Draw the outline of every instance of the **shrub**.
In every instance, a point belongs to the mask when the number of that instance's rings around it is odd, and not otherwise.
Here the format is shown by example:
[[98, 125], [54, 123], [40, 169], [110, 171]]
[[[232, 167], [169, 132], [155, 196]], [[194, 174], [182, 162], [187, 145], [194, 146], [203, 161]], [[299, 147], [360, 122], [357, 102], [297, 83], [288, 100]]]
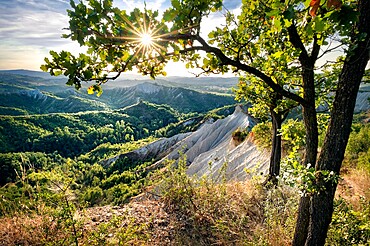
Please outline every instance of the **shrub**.
[[362, 152], [359, 154], [358, 161], [358, 168], [363, 169], [370, 175], [370, 148], [366, 151], [368, 152]]
[[334, 207], [334, 212], [332, 218], [332, 222], [328, 232], [327, 245], [367, 245], [370, 241], [370, 202], [363, 200], [360, 209], [356, 211], [352, 207], [349, 203], [342, 199], [340, 199], [335, 202]]
[[85, 191], [83, 199], [87, 202], [92, 206], [96, 204], [100, 203], [104, 196], [103, 190], [99, 187], [92, 187], [94, 188], [89, 188]]
[[259, 147], [264, 148], [271, 148], [272, 140], [271, 132], [272, 126], [271, 122], [264, 122], [258, 124], [253, 127], [252, 131], [255, 141], [255, 142]]
[[[349, 155], [353, 158], [357, 158], [359, 154], [359, 153], [366, 152], [370, 149], [370, 126], [368, 125], [365, 126], [361, 125], [354, 125], [354, 127], [355, 131], [352, 132], [348, 141], [347, 149], [346, 150]], [[356, 129], [360, 129], [356, 131]]]
[[236, 144], [237, 145], [241, 143], [245, 140], [249, 133], [248, 129], [243, 129], [239, 128], [237, 129], [232, 133], [232, 137], [234, 141]]
[[296, 151], [304, 147], [305, 143], [305, 130], [303, 122], [298, 120], [289, 119], [284, 124], [283, 122], [281, 131], [283, 143], [283, 147], [286, 152], [295, 151]]

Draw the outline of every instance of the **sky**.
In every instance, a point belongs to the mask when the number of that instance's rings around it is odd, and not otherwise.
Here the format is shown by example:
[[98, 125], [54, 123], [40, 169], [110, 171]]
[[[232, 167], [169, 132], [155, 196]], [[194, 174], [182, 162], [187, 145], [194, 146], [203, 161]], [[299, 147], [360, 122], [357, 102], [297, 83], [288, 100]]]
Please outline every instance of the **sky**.
[[[39, 70], [41, 64], [43, 64], [44, 57], [49, 56], [49, 50], [59, 51], [66, 50], [76, 54], [84, 51], [77, 42], [73, 42], [68, 39], [61, 38], [61, 35], [68, 32], [62, 29], [68, 27], [68, 18], [66, 10], [70, 7], [69, 0], [0, 0], [0, 69], [22, 69]], [[114, 0], [114, 5], [122, 9], [131, 10], [136, 7], [144, 8], [144, 0]], [[192, 75], [185, 68], [184, 64], [178, 63], [170, 63], [166, 68], [168, 75], [187, 76]], [[223, 17], [221, 13], [213, 15], [205, 21], [202, 27], [205, 33], [223, 22]], [[148, 9], [153, 9], [163, 11], [171, 5], [170, 0], [145, 0]], [[228, 9], [238, 11], [241, 4], [241, 0], [226, 0], [225, 5]]]

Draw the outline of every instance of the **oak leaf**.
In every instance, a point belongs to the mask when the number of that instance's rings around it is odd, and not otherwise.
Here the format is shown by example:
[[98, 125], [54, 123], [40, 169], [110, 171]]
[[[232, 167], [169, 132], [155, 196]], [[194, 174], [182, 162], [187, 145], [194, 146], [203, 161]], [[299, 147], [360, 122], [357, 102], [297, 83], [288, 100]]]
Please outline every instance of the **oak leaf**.
[[316, 15], [316, 13], [320, 5], [320, 0], [311, 0], [310, 5], [311, 8], [309, 12], [312, 17], [315, 17]]

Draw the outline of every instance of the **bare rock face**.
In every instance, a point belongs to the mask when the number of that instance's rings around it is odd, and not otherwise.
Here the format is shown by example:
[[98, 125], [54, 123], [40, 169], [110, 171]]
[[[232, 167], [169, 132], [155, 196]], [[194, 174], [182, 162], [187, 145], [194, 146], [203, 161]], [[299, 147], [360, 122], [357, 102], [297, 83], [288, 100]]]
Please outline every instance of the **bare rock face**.
[[248, 138], [236, 147], [231, 141], [225, 141], [216, 148], [200, 155], [193, 161], [189, 167], [188, 172], [190, 175], [205, 176], [211, 177], [216, 181], [220, 181], [224, 179], [228, 181], [233, 180], [244, 180], [249, 178], [254, 174], [265, 174], [268, 168], [269, 160], [269, 154], [265, 151], [260, 151], [257, 147], [251, 140], [251, 138]]
[[187, 174], [199, 177], [205, 175], [212, 178], [217, 181], [224, 179], [228, 181], [233, 180], [245, 180], [253, 173], [266, 173], [268, 168], [269, 158], [268, 152], [259, 150], [249, 137], [237, 146], [233, 143], [232, 134], [236, 129], [252, 128], [256, 123], [253, 118], [244, 113], [240, 107], [236, 107], [235, 112], [231, 115], [225, 118], [212, 123], [206, 123], [199, 129], [181, 141], [177, 143], [173, 151], [157, 163], [157, 166], [166, 159], [178, 159], [180, 156], [179, 152], [184, 153], [187, 159], [188, 169]]
[[358, 113], [369, 110], [370, 108], [370, 104], [369, 100], [370, 96], [370, 92], [366, 91], [360, 91], [357, 96], [355, 108], [355, 113]]
[[101, 166], [108, 167], [112, 164], [119, 159], [127, 158], [134, 161], [141, 160], [158, 159], [162, 158], [167, 154], [171, 152], [176, 144], [191, 134], [192, 133], [181, 133], [183, 134], [178, 134], [170, 138], [162, 138], [136, 150], [127, 153], [121, 154], [116, 156], [105, 160], [101, 162]]
[[216, 182], [225, 179], [228, 181], [235, 180], [245, 180], [252, 174], [259, 173], [266, 173], [269, 161], [269, 152], [259, 150], [253, 142], [251, 137], [236, 145], [232, 137], [232, 133], [239, 128], [242, 129], [251, 129], [256, 123], [254, 119], [248, 115], [237, 105], [234, 113], [223, 119], [218, 120], [214, 122], [210, 121], [206, 122], [195, 132], [176, 135], [170, 138], [163, 138], [134, 151], [119, 155], [106, 160], [101, 164], [106, 167], [111, 165], [117, 160], [121, 158], [128, 158], [131, 160], [142, 160], [155, 159], [160, 160], [148, 168], [148, 171], [158, 168], [164, 165], [167, 160], [178, 160], [181, 152], [186, 156], [188, 168], [187, 174], [199, 177], [206, 175], [213, 178]]

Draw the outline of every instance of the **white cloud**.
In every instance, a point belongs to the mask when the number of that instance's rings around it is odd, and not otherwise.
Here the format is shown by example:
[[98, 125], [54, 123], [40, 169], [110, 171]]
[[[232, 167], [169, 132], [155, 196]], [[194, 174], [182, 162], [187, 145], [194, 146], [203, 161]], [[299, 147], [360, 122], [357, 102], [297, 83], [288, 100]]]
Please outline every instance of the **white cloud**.
[[[67, 32], [63, 28], [68, 27], [68, 17], [66, 11], [69, 7], [69, 0], [0, 0], [0, 69], [17, 68], [38, 69], [43, 62], [44, 57], [48, 55], [50, 49], [56, 51], [67, 50], [77, 54], [86, 50], [80, 47], [77, 42], [61, 38], [61, 35]], [[163, 11], [171, 5], [171, 0], [114, 0], [115, 6], [129, 11], [136, 7], [143, 8], [145, 2], [148, 9]], [[223, 22], [223, 15], [219, 13], [210, 16], [201, 26], [206, 36], [211, 29]], [[186, 71], [183, 63], [173, 63], [171, 62], [166, 70], [168, 71], [169, 75], [180, 75], [192, 76]], [[241, 0], [227, 0], [226, 6], [230, 9], [240, 5]]]
[[169, 6], [170, 6], [170, 0], [144, 0], [140, 1], [136, 0], [117, 0], [119, 1], [114, 1], [114, 4], [118, 7], [119, 7], [128, 11], [132, 11], [134, 8], [138, 8], [143, 9], [146, 3], [147, 10], [148, 9], [157, 10], [162, 11]]

